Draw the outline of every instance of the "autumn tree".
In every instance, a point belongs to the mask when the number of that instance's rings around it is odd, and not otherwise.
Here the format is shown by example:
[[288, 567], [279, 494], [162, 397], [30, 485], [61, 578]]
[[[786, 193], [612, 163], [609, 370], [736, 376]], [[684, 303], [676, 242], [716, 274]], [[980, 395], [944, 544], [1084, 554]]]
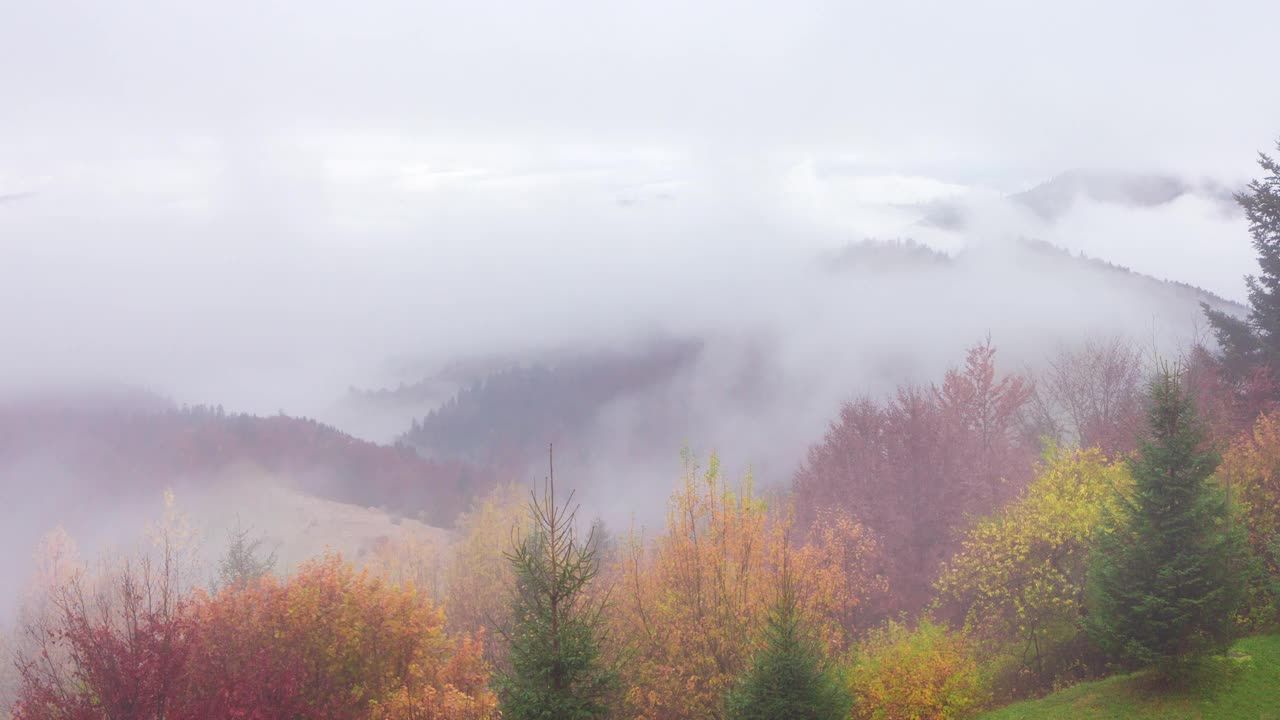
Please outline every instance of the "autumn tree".
[[0, 713], [6, 712], [16, 703], [22, 682], [20, 667], [24, 662], [14, 663], [14, 658], [23, 661], [34, 657], [39, 653], [46, 653], [47, 657], [42, 659], [49, 668], [63, 668], [69, 661], [67, 650], [61, 643], [50, 642], [52, 633], [56, 633], [60, 622], [56, 601], [60, 599], [72, 582], [87, 572], [74, 538], [61, 526], [57, 526], [40, 538], [34, 553], [34, 569], [24, 588], [14, 627], [6, 633], [0, 653]]
[[[510, 549], [512, 533], [525, 534], [531, 529], [525, 490], [516, 484], [497, 486], [474, 503], [471, 509], [460, 517], [457, 523], [457, 540], [453, 548], [445, 579], [446, 604], [449, 609], [449, 626], [452, 632], [496, 639], [502, 629], [510, 624], [510, 598], [514, 585], [513, 567], [504, 554]], [[486, 659], [497, 668], [505, 664], [507, 644], [492, 641], [485, 643]]]
[[848, 685], [855, 702], [851, 717], [855, 720], [893, 720], [904, 719], [955, 720], [971, 716], [991, 701], [987, 681], [972, 641], [965, 633], [954, 631], [925, 617], [914, 627], [893, 621], [872, 632], [860, 643], [852, 654], [848, 671]]
[[129, 559], [97, 580], [82, 572], [52, 594], [52, 613], [28, 629], [37, 650], [20, 658], [21, 687], [13, 711], [14, 720], [46, 720], [51, 717], [78, 720], [160, 720], [174, 716], [181, 702], [181, 686], [191, 645], [184, 613], [187, 600], [182, 594], [173, 555], [166, 553], [157, 561], [152, 558]]
[[563, 506], [556, 503], [553, 464], [543, 494], [530, 499], [531, 532], [519, 540], [507, 556], [517, 579], [512, 597], [514, 626], [505, 634], [509, 643], [509, 669], [503, 670], [496, 683], [504, 718], [515, 720], [588, 720], [608, 717], [615, 711], [620, 689], [619, 673], [603, 655], [604, 601], [594, 601], [587, 591], [600, 571], [594, 537], [579, 538], [576, 527], [576, 507], [571, 507], [572, 493]]
[[821, 644], [803, 617], [792, 569], [784, 562], [780, 575], [776, 595], [766, 615], [760, 646], [752, 660], [750, 668], [726, 698], [726, 717], [730, 720], [842, 720], [847, 717], [852, 704], [842, 678], [823, 656]]
[[452, 638], [446, 634], [444, 613], [411, 588], [393, 586], [366, 571], [358, 571], [338, 555], [330, 555], [305, 563], [285, 581], [266, 575], [256, 584], [227, 586], [215, 595], [198, 594], [192, 604], [189, 626], [191, 649], [185, 694], [186, 718], [237, 717], [304, 717], [317, 720], [479, 720], [492, 716], [496, 703], [487, 688], [488, 673], [479, 643], [466, 637]]
[[793, 484], [799, 521], [808, 523], [825, 509], [841, 509], [871, 531], [886, 562], [885, 569], [890, 590], [875, 615], [922, 605], [928, 599], [933, 570], [944, 557], [951, 528], [963, 519], [966, 491], [958, 468], [959, 462], [942, 428], [943, 417], [931, 393], [918, 387], [903, 387], [885, 407], [866, 399], [843, 406], [840, 422], [832, 426], [823, 443], [811, 449]]
[[6, 661], [0, 663], [0, 713], [7, 713], [16, 700], [20, 682], [17, 668], [11, 659], [18, 656], [12, 632], [6, 627], [0, 634], [0, 657]]
[[34, 553], [34, 568], [24, 590], [18, 615], [20, 625], [30, 626], [43, 624], [56, 611], [55, 602], [70, 583], [89, 571], [80, 555], [76, 541], [62, 526], [57, 526], [41, 537]]
[[1117, 506], [1119, 493], [1127, 491], [1132, 482], [1124, 463], [1109, 464], [1098, 449], [1068, 451], [1051, 447], [1044, 459], [1039, 473], [1022, 498], [974, 526], [966, 535], [961, 549], [939, 578], [937, 609], [962, 616], [966, 632], [977, 642], [1001, 695], [1009, 697], [1051, 687], [1060, 681], [1078, 678], [1092, 671], [1096, 654], [1079, 631], [1085, 609], [1085, 580], [1093, 538], [1108, 509]]
[[918, 609], [928, 602], [937, 568], [954, 550], [956, 538], [969, 517], [985, 515], [1018, 493], [1030, 479], [1036, 453], [1035, 443], [1026, 438], [1020, 424], [1032, 390], [1031, 382], [1017, 375], [999, 376], [995, 366], [995, 349], [988, 341], [969, 350], [965, 366], [948, 372], [940, 387], [904, 386], [884, 405], [867, 398], [846, 404], [821, 443], [811, 448], [792, 484], [799, 521], [807, 524], [823, 508], [842, 508], [874, 535], [887, 562], [885, 569], [890, 591], [879, 614]]
[[1250, 432], [1237, 438], [1225, 455], [1216, 475], [1219, 484], [1224, 491], [1233, 522], [1243, 522], [1251, 554], [1258, 565], [1256, 576], [1251, 577], [1244, 622], [1260, 629], [1266, 629], [1280, 621], [1280, 413], [1271, 413], [1259, 417]]
[[969, 481], [982, 487], [973, 491], [988, 493], [990, 506], [995, 507], [1021, 490], [1020, 477], [1009, 478], [1009, 471], [1015, 464], [1024, 465], [1032, 458], [1020, 432], [1021, 413], [1034, 392], [1034, 384], [1021, 374], [1011, 374], [997, 379], [995, 360], [996, 351], [989, 338], [985, 342], [968, 349], [964, 367], [947, 371], [941, 386], [934, 389], [944, 418], [944, 432], [958, 434], [958, 455]]
[[1248, 290], [1249, 312], [1245, 320], [1201, 304], [1222, 350], [1223, 362], [1234, 376], [1244, 376], [1254, 365], [1263, 365], [1274, 370], [1280, 369], [1280, 162], [1261, 152], [1258, 163], [1266, 174], [1263, 179], [1251, 181], [1246, 191], [1235, 195], [1235, 200], [1244, 210], [1254, 248], [1258, 255], [1260, 274], [1245, 277]]
[[1216, 453], [1205, 448], [1205, 435], [1192, 402], [1177, 373], [1164, 368], [1151, 383], [1148, 414], [1149, 434], [1129, 464], [1135, 485], [1097, 539], [1090, 570], [1093, 604], [1089, 617], [1090, 636], [1110, 655], [1132, 666], [1151, 666], [1162, 679], [1173, 679], [1193, 668], [1206, 654], [1225, 649], [1232, 638], [1232, 618], [1242, 595], [1242, 565], [1238, 535], [1226, 528], [1226, 508], [1221, 492], [1208, 480], [1220, 462]]
[[[181, 684], [191, 646], [185, 613], [189, 600], [190, 583], [198, 569], [196, 535], [184, 513], [178, 509], [172, 491], [165, 491], [163, 517], [146, 528], [150, 546], [107, 566], [96, 576], [77, 568], [68, 579], [52, 586], [47, 596], [48, 610], [30, 620], [25, 630], [29, 642], [19, 660], [21, 687], [13, 711], [14, 720], [41, 720], [64, 717], [76, 720], [158, 720], [176, 715], [181, 704]], [[55, 573], [66, 572], [64, 552], [73, 549], [59, 536], [50, 570]]]
[[955, 442], [962, 434], [946, 429], [947, 419], [936, 401], [936, 395], [920, 388], [907, 388], [900, 391], [886, 414], [884, 442], [889, 462], [886, 473], [878, 478], [867, 478], [874, 484], [863, 494], [851, 496], [845, 501], [862, 511], [859, 520], [880, 532], [884, 549], [891, 561], [889, 582], [895, 609], [914, 609], [926, 602], [935, 570], [949, 553], [948, 542], [965, 515], [974, 491], [982, 484], [977, 478], [964, 472], [974, 467], [965, 465], [960, 448]]
[[[888, 590], [884, 572], [884, 557], [872, 533], [846, 510], [839, 508], [822, 508], [804, 534], [805, 541], [787, 554], [793, 577], [792, 590], [803, 614], [812, 625], [824, 649], [833, 656], [843, 654], [860, 632], [871, 626], [875, 604]], [[802, 535], [793, 530], [792, 537]]]
[[785, 493], [758, 495], [749, 475], [737, 484], [726, 477], [715, 454], [703, 467], [686, 450], [682, 477], [669, 502], [665, 530], [648, 541], [634, 530], [610, 573], [616, 583], [611, 615], [615, 638], [626, 647], [628, 659], [624, 666], [628, 716], [657, 720], [724, 718], [726, 693], [748, 671], [772, 604], [776, 602], [777, 574], [784, 558], [791, 569], [797, 613], [825, 657], [840, 657], [873, 614], [870, 603], [884, 592], [883, 556], [871, 532], [842, 507], [821, 508], [803, 526], [795, 523], [796, 514]]
[[1143, 425], [1143, 365], [1140, 351], [1131, 343], [1120, 337], [1086, 339], [1080, 346], [1063, 348], [1050, 358], [1037, 380], [1034, 402], [1040, 428], [1057, 439], [1085, 448], [1096, 447], [1109, 457], [1117, 457], [1134, 449]]
[[1222, 446], [1230, 444], [1238, 435], [1248, 432], [1260, 416], [1276, 410], [1280, 388], [1271, 369], [1266, 366], [1258, 365], [1239, 373], [1234, 372], [1202, 345], [1197, 344], [1190, 349], [1184, 361], [1183, 381], [1196, 406], [1211, 441]]
[[686, 451], [683, 479], [668, 503], [666, 529], [650, 545], [634, 535], [623, 559], [624, 567], [613, 613], [616, 631], [629, 642], [631, 653], [623, 669], [630, 714], [652, 720], [724, 719], [723, 701], [726, 693], [747, 666], [752, 650], [751, 642], [768, 606], [773, 564], [783, 544], [785, 527], [771, 521], [765, 503], [757, 496], [749, 477], [736, 487], [721, 474], [719, 458], [713, 455], [703, 470]]
[[[94, 574], [74, 569], [69, 580], [49, 583], [48, 610], [27, 627], [34, 643], [20, 655], [21, 687], [13, 712], [15, 720], [205, 720], [209, 718], [308, 718], [312, 720], [488, 720], [496, 712], [480, 641], [446, 635], [444, 614], [411, 588], [393, 586], [332, 556], [304, 564], [292, 577], [282, 580], [268, 574], [254, 582], [227, 584], [214, 595], [189, 587], [194, 533], [167, 493], [164, 518], [151, 526], [152, 547]], [[40, 572], [56, 577], [63, 576], [69, 543], [58, 541]]]
[[[403, 586], [411, 586], [417, 591], [436, 601], [446, 601], [447, 573], [453, 550], [444, 535], [433, 529], [414, 529], [402, 524], [399, 534], [378, 539], [360, 558], [360, 565], [369, 569], [375, 574], [391, 583]], [[482, 630], [482, 626], [461, 628], [462, 633], [479, 634]], [[460, 623], [452, 622], [453, 608], [450, 608], [451, 626], [456, 628]]]
[[187, 512], [180, 508], [172, 489], [165, 489], [162, 494], [163, 509], [159, 519], [146, 524], [145, 533], [150, 547], [144, 551], [145, 556], [162, 568], [164, 581], [172, 585], [171, 592], [176, 597], [184, 597], [190, 594], [202, 572], [200, 552], [200, 536]]

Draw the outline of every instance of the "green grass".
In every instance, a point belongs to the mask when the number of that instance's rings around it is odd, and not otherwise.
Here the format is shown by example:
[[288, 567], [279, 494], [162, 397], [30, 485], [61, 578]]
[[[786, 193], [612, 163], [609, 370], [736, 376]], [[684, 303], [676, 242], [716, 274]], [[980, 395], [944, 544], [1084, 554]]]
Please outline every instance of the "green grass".
[[1151, 690], [1141, 674], [1118, 676], [1095, 682], [1083, 683], [1041, 699], [1014, 704], [982, 716], [982, 720], [1107, 720], [1111, 719], [1156, 720], [1280, 720], [1280, 634], [1242, 639], [1226, 658], [1215, 659], [1206, 669], [1203, 679], [1194, 686], [1174, 691], [1158, 692]]

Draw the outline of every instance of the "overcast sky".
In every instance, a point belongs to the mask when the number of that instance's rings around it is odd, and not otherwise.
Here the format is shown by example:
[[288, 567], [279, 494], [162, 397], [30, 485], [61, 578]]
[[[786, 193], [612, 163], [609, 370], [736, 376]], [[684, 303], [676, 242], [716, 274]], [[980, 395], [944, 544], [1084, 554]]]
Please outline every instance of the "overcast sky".
[[464, 2], [248, 2], [186, 3], [124, 1], [9, 3], [0, 30], [3, 63], [5, 154], [30, 162], [19, 173], [47, 164], [54, 149], [62, 162], [93, 162], [99, 142], [161, 154], [204, 147], [221, 157], [228, 143], [275, 143], [313, 139], [340, 152], [355, 136], [417, 146], [461, 143], [496, 146], [522, 155], [551, 147], [582, 152], [563, 161], [578, 168], [634, 151], [662, 151], [704, 158], [784, 152], [845, 155], [872, 165], [929, 169], [959, 177], [990, 177], [1013, 171], [1045, 174], [1069, 165], [1137, 165], [1230, 169], [1273, 136], [1280, 108], [1269, 58], [1280, 11], [1272, 2], [907, 2]]
[[[332, 376], [357, 382], [375, 359], [424, 349], [402, 339], [416, 333], [461, 346], [481, 337], [609, 336], [623, 308], [652, 322], [702, 294], [739, 292], [792, 257], [785, 250], [829, 248], [859, 237], [911, 235], [914, 205], [945, 197], [998, 198], [1073, 168], [1168, 172], [1233, 185], [1252, 177], [1254, 152], [1271, 147], [1280, 130], [1274, 47], [1280, 4], [1275, 2], [698, 2], [138, 2], [9, 2], [0, 11], [0, 327], [11, 341], [0, 369], [17, 379], [48, 368], [200, 368], [199, 376], [296, 368], [322, 353], [350, 363]], [[1079, 214], [1047, 234], [1064, 245], [1231, 295], [1250, 258], [1239, 224], [1208, 207], [1183, 204], [1167, 215]]]

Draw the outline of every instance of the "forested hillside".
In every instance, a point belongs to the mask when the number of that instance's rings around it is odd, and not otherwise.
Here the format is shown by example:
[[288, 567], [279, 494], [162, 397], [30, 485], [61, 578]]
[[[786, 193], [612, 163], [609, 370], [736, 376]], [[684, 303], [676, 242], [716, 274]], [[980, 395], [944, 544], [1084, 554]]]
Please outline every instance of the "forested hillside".
[[302, 491], [358, 505], [396, 509], [397, 514], [424, 517], [434, 524], [449, 525], [475, 494], [483, 494], [495, 481], [487, 467], [473, 467], [455, 460], [428, 460], [405, 448], [378, 446], [312, 420], [285, 416], [262, 417], [227, 413], [220, 408], [198, 407], [137, 409], [119, 405], [85, 405], [74, 400], [28, 398], [19, 403], [0, 404], [0, 462], [9, 467], [15, 482], [37, 482], [44, 474], [64, 478], [80, 497], [99, 499], [154, 495], [167, 487], [186, 486], [196, 489], [225, 480], [232, 471], [267, 473]]

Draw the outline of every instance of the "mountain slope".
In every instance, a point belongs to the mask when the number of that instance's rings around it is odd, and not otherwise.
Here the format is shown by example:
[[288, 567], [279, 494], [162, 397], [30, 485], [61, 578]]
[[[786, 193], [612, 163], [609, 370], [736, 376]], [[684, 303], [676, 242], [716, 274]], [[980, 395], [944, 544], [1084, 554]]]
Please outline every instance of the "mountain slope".
[[696, 361], [702, 345], [696, 342], [668, 340], [648, 344], [632, 352], [588, 353], [554, 364], [516, 365], [471, 382], [420, 420], [416, 419], [398, 441], [430, 457], [455, 458], [483, 464], [520, 463], [541, 452], [548, 442], [566, 437], [585, 438], [603, 408], [622, 397], [651, 391]]
[[[537, 476], [549, 443], [555, 443], [566, 474], [599, 485], [604, 505], [620, 505], [619, 515], [656, 502], [640, 497], [655, 481], [662, 487], [679, 473], [678, 450], [686, 444], [704, 452], [713, 449], [752, 469], [762, 483], [785, 482], [845, 399], [892, 389], [902, 382], [933, 382], [973, 344], [990, 334], [1008, 367], [1037, 368], [1060, 346], [1085, 338], [1122, 334], [1149, 348], [1154, 326], [1162, 333], [1160, 352], [1181, 352], [1201, 315], [1200, 302], [1236, 314], [1244, 308], [1197, 287], [1162, 280], [1032, 240], [979, 246], [950, 255], [910, 241], [854, 243], [824, 258], [808, 279], [811, 294], [769, 296], [786, 310], [780, 328], [704, 331], [693, 340], [653, 342], [606, 354], [584, 350], [564, 352], [554, 364], [536, 358], [472, 380], [429, 413], [415, 418], [398, 440], [425, 456], [507, 468], [517, 476]], [[404, 395], [415, 396], [418, 386], [408, 385]]]

